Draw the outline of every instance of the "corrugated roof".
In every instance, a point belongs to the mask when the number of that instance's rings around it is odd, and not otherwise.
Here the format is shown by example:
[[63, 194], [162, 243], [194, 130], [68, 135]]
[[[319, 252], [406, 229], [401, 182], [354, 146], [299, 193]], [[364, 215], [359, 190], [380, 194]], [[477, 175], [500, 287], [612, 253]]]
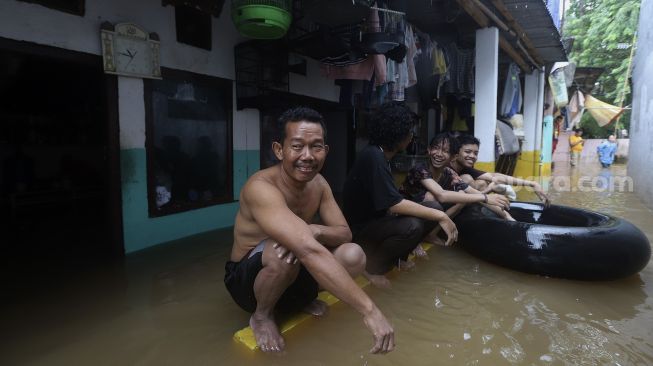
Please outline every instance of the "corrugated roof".
[[554, 24], [551, 16], [543, 0], [503, 0], [504, 5], [523, 29], [527, 36], [533, 44], [539, 55], [545, 63], [550, 63], [562, 61], [567, 61], [567, 55], [561, 40], [560, 34]]

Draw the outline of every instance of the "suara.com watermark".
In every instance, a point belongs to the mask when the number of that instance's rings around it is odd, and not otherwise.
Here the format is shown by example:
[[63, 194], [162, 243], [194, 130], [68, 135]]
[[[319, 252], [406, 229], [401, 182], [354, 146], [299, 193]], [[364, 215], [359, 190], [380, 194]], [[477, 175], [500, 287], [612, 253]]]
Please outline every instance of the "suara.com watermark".
[[[548, 179], [548, 184], [542, 184], [544, 191], [565, 192], [634, 192], [634, 182], [632, 178], [628, 176], [606, 176], [599, 175], [595, 176], [554, 176]], [[532, 187], [520, 186], [514, 186], [515, 192], [523, 189], [532, 191]], [[527, 177], [526, 180], [537, 181], [541, 178], [538, 177]]]

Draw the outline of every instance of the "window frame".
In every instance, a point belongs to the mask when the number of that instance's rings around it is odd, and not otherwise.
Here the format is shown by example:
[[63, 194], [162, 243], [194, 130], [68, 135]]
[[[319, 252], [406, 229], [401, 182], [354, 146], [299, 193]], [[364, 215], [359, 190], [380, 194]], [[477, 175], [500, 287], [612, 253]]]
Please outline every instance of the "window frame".
[[144, 79], [145, 125], [146, 143], [145, 141], [148, 212], [150, 218], [165, 216], [228, 203], [235, 202], [233, 198], [233, 181], [234, 177], [233, 162], [233, 81], [228, 79], [185, 71], [161, 67], [162, 80], [170, 80], [179, 82], [186, 81], [196, 85], [214, 88], [218, 87], [230, 98], [223, 100], [223, 106], [227, 115], [226, 128], [227, 141], [225, 141], [227, 157], [225, 167], [227, 176], [225, 183], [225, 194], [207, 201], [185, 202], [177, 207], [157, 207], [156, 202], [155, 143], [155, 126], [153, 106], [153, 98], [154, 84], [158, 80]]

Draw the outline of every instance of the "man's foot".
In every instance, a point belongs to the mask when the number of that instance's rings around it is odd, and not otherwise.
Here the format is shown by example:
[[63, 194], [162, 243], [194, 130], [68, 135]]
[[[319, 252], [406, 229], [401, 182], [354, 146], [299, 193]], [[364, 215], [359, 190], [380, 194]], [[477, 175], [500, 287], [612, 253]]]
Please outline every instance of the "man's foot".
[[424, 237], [423, 241], [429, 243], [436, 245], [442, 246], [446, 246], [444, 241], [440, 238], [437, 235], [437, 233], [431, 232]]
[[324, 301], [317, 299], [315, 299], [308, 305], [302, 309], [302, 311], [309, 314], [320, 317], [326, 314], [328, 310], [328, 306]]
[[415, 263], [409, 260], [405, 261], [404, 261], [400, 259], [398, 262], [398, 266], [397, 266], [400, 271], [411, 271], [415, 269], [416, 265]]
[[283, 350], [285, 346], [285, 342], [279, 331], [274, 319], [270, 317], [259, 315], [255, 313], [250, 318], [250, 327], [252, 328], [258, 347], [264, 352], [279, 352]]
[[385, 289], [389, 289], [392, 287], [390, 281], [383, 275], [372, 275], [365, 271], [364, 273], [363, 271], [363, 276], [368, 279], [373, 286], [378, 288]]
[[427, 253], [423, 247], [422, 248], [421, 244], [418, 244], [416, 248], [413, 250], [412, 254], [417, 258], [428, 259], [429, 257]]

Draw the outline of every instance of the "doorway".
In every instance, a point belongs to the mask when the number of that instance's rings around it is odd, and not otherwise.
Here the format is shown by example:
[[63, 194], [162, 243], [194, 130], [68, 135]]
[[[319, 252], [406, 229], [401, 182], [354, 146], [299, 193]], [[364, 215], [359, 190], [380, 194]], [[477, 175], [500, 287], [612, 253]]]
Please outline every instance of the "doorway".
[[0, 230], [2, 237], [0, 248], [3, 252], [3, 268], [13, 274], [37, 270], [41, 277], [49, 271], [74, 273], [76, 268], [91, 266], [98, 262], [113, 259], [123, 255], [118, 145], [116, 79], [103, 74], [101, 57], [54, 48], [0, 39]]

